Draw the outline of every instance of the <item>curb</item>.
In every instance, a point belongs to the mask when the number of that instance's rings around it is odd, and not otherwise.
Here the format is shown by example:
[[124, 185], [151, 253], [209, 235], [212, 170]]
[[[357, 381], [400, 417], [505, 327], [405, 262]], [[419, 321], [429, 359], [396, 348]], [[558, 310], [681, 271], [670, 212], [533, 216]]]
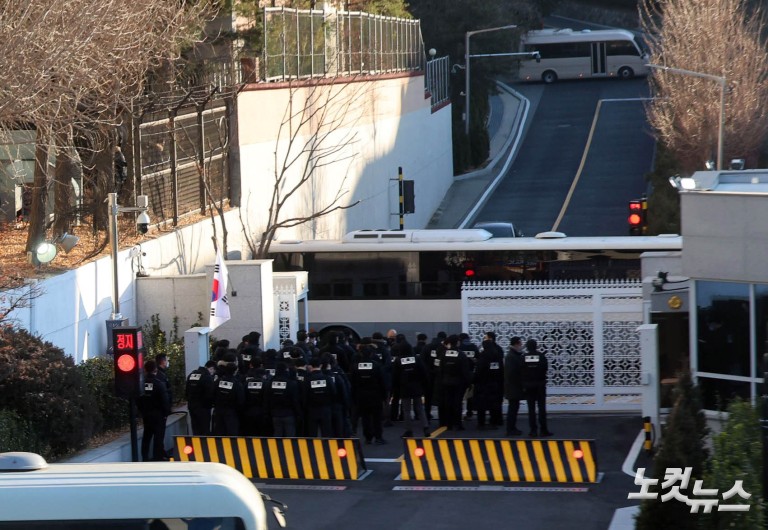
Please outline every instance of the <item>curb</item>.
[[524, 127], [530, 108], [530, 101], [521, 94], [504, 83], [497, 82], [499, 87], [515, 97], [520, 101], [512, 128], [514, 132], [508, 139], [501, 151], [502, 155], [491, 161], [484, 169], [458, 177], [455, 180], [463, 180], [488, 174], [494, 171], [499, 159], [504, 161], [503, 167], [497, 171], [495, 176], [472, 208], [459, 225], [458, 228], [466, 228], [484, 205], [487, 199], [500, 183], [509, 166], [515, 158], [521, 143]]

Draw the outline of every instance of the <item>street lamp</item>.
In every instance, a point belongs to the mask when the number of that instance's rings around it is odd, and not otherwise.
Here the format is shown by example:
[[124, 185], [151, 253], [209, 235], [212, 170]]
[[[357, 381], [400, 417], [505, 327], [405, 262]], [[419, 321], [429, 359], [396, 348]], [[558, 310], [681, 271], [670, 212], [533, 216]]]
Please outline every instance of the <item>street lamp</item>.
[[720, 116], [719, 120], [718, 141], [717, 164], [717, 170], [721, 171], [723, 168], [723, 156], [725, 113], [725, 102], [727, 87], [725, 76], [719, 76], [660, 65], [652, 64], [646, 64], [647, 67], [661, 70], [673, 73], [708, 79], [718, 82], [721, 87]]
[[118, 249], [118, 230], [117, 219], [119, 213], [134, 212], [140, 212], [136, 221], [137, 225], [137, 229], [141, 234], [146, 233], [150, 220], [147, 213], [148, 207], [148, 197], [145, 195], [136, 196], [136, 207], [128, 207], [120, 206], [117, 202], [117, 193], [108, 193], [108, 208], [110, 217], [109, 226], [109, 235], [111, 246], [112, 269], [113, 303], [113, 310], [111, 316], [111, 321], [122, 321], [123, 318], [120, 312], [117, 259]]
[[506, 26], [490, 28], [466, 32], [465, 37], [465, 65], [466, 69], [465, 74], [465, 134], [469, 135], [470, 109], [470, 59], [472, 56], [470, 53], [470, 37], [475, 34], [484, 33], [508, 29], [513, 29], [519, 27], [516, 25], [506, 25]]

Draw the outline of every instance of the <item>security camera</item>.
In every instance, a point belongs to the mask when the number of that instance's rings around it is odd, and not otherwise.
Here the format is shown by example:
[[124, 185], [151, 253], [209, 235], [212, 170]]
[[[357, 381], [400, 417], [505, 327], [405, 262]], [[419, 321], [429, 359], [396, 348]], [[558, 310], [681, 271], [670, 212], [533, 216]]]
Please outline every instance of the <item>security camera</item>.
[[136, 222], [137, 224], [137, 229], [140, 234], [146, 234], [148, 230], [149, 225], [151, 221], [149, 216], [146, 211], [142, 211], [137, 218]]

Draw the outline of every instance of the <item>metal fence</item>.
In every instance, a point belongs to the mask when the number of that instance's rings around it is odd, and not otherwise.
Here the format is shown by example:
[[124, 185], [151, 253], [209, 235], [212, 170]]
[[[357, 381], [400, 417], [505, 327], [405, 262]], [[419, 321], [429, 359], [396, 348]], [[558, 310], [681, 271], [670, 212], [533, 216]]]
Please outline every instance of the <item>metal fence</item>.
[[264, 44], [262, 56], [262, 79], [268, 81], [286, 81], [292, 79], [341, 75], [376, 74], [417, 70], [424, 68], [424, 49], [419, 20], [397, 18], [358, 12], [310, 10], [303, 10], [281, 7], [264, 9]]
[[182, 108], [177, 112], [162, 111], [147, 114], [138, 126], [136, 157], [139, 161], [140, 174], [137, 188], [140, 193], [148, 195], [153, 215], [157, 218], [172, 221], [175, 226], [180, 215], [196, 210], [205, 211], [210, 200], [218, 202], [228, 199], [229, 193], [228, 156], [228, 108], [220, 101], [213, 101], [210, 107], [204, 108], [193, 105]]
[[431, 60], [426, 63], [426, 71], [425, 88], [431, 96], [433, 110], [447, 102], [450, 97], [450, 57], [447, 56]]

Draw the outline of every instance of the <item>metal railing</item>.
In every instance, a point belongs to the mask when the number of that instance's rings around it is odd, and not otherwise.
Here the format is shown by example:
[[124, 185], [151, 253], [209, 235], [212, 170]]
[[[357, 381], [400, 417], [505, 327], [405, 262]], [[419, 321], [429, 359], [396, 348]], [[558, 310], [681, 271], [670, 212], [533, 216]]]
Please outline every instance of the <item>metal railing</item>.
[[450, 97], [450, 57], [447, 56], [431, 60], [426, 63], [425, 89], [431, 96], [433, 110], [448, 101]]
[[306, 10], [280, 7], [264, 9], [264, 40], [261, 79], [267, 81], [282, 81], [312, 77], [345, 76], [399, 72], [423, 69], [425, 58], [419, 20], [395, 18], [359, 12]]

